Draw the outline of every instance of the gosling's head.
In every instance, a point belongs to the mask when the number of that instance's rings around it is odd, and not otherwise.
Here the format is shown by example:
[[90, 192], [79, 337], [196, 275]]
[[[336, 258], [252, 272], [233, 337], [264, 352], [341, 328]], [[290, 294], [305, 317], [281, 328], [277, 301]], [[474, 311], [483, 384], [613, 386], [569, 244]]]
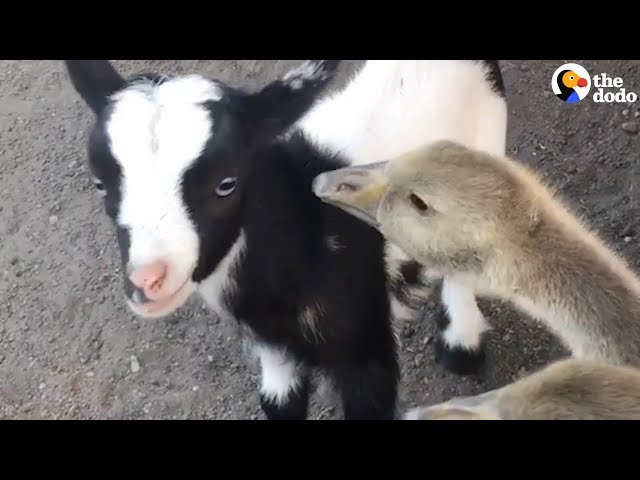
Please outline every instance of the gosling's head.
[[512, 215], [517, 193], [515, 178], [504, 160], [450, 141], [439, 141], [384, 162], [361, 166], [346, 167], [319, 175], [313, 182], [314, 193], [325, 202], [338, 207], [376, 228], [387, 238], [415, 259], [436, 267], [440, 265], [448, 269], [469, 268], [479, 263], [497, 243], [497, 237], [502, 234], [506, 218]]

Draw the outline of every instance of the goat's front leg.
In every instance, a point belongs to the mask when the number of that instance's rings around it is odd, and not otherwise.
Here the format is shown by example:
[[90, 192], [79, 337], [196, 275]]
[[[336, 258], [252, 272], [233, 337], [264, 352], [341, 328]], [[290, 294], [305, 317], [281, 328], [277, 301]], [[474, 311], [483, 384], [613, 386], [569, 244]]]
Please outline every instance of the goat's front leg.
[[262, 409], [269, 420], [306, 420], [308, 412], [309, 387], [309, 379], [306, 373], [302, 371], [298, 362], [281, 347], [262, 344], [258, 344], [255, 349], [259, 358], [261, 369], [261, 378], [260, 401]]
[[393, 349], [389, 349], [383, 356], [367, 361], [359, 360], [343, 364], [333, 372], [334, 381], [341, 398], [345, 420], [391, 420], [395, 419], [398, 386], [400, 375], [398, 363]]
[[454, 373], [462, 375], [476, 373], [484, 363], [485, 357], [483, 345], [483, 333], [490, 328], [479, 308], [473, 290], [466, 286], [449, 278], [444, 278], [442, 288], [442, 305], [437, 315], [437, 319], [440, 330], [440, 335], [436, 344], [437, 358], [446, 368]]

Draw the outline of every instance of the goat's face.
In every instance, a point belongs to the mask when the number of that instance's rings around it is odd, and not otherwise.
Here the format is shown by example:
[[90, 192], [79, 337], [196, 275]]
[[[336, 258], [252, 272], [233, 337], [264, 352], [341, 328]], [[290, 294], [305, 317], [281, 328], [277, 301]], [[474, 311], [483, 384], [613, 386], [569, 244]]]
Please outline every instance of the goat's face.
[[143, 75], [124, 80], [107, 61], [67, 61], [67, 68], [74, 87], [96, 115], [97, 120], [89, 138], [89, 163], [97, 191], [104, 199], [106, 212], [114, 222], [122, 261], [127, 302], [134, 312], [144, 317], [161, 317], [170, 314], [185, 302], [200, 282], [212, 273], [238, 237], [241, 227], [244, 190], [256, 149], [264, 146], [281, 134], [307, 111], [329, 81], [339, 62], [335, 61], [309, 62], [256, 93], [246, 93], [196, 75], [175, 78], [155, 75]]

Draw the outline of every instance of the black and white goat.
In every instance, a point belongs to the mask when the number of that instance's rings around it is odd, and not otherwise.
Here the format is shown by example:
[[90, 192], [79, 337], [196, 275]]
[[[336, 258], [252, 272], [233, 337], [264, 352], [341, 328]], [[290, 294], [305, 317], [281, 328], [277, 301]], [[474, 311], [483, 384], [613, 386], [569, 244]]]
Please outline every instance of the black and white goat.
[[[197, 290], [216, 314], [241, 322], [251, 332], [262, 369], [261, 404], [268, 418], [306, 418], [309, 389], [309, 367], [321, 367], [341, 394], [345, 418], [393, 418], [400, 374], [389, 306], [399, 315], [432, 288], [422, 280], [420, 269], [364, 223], [320, 202], [311, 192], [312, 179], [321, 172], [358, 161], [376, 161], [435, 137], [451, 138], [493, 151], [503, 150], [507, 114], [496, 64], [479, 62], [370, 61], [341, 93], [319, 100], [339, 61], [308, 62], [253, 94], [195, 75], [176, 77], [143, 74], [125, 81], [107, 61], [66, 61], [72, 84], [98, 117], [89, 139], [89, 163], [108, 215], [114, 221], [125, 274], [126, 300], [133, 311], [144, 317], [163, 317], [175, 311]], [[442, 297], [452, 319], [443, 336], [447, 354], [467, 359], [479, 355], [479, 338], [485, 326], [472, 292], [445, 280]]]

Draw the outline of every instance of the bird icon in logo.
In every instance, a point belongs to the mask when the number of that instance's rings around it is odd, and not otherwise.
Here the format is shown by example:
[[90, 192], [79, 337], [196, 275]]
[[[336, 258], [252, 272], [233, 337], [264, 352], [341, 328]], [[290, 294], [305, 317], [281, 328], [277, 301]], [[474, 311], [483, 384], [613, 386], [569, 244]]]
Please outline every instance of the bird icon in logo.
[[581, 99], [574, 87], [586, 87], [588, 83], [587, 79], [580, 76], [572, 70], [563, 70], [557, 75], [556, 80], [557, 85], [561, 93], [557, 94], [556, 96], [567, 103], [578, 103]]

